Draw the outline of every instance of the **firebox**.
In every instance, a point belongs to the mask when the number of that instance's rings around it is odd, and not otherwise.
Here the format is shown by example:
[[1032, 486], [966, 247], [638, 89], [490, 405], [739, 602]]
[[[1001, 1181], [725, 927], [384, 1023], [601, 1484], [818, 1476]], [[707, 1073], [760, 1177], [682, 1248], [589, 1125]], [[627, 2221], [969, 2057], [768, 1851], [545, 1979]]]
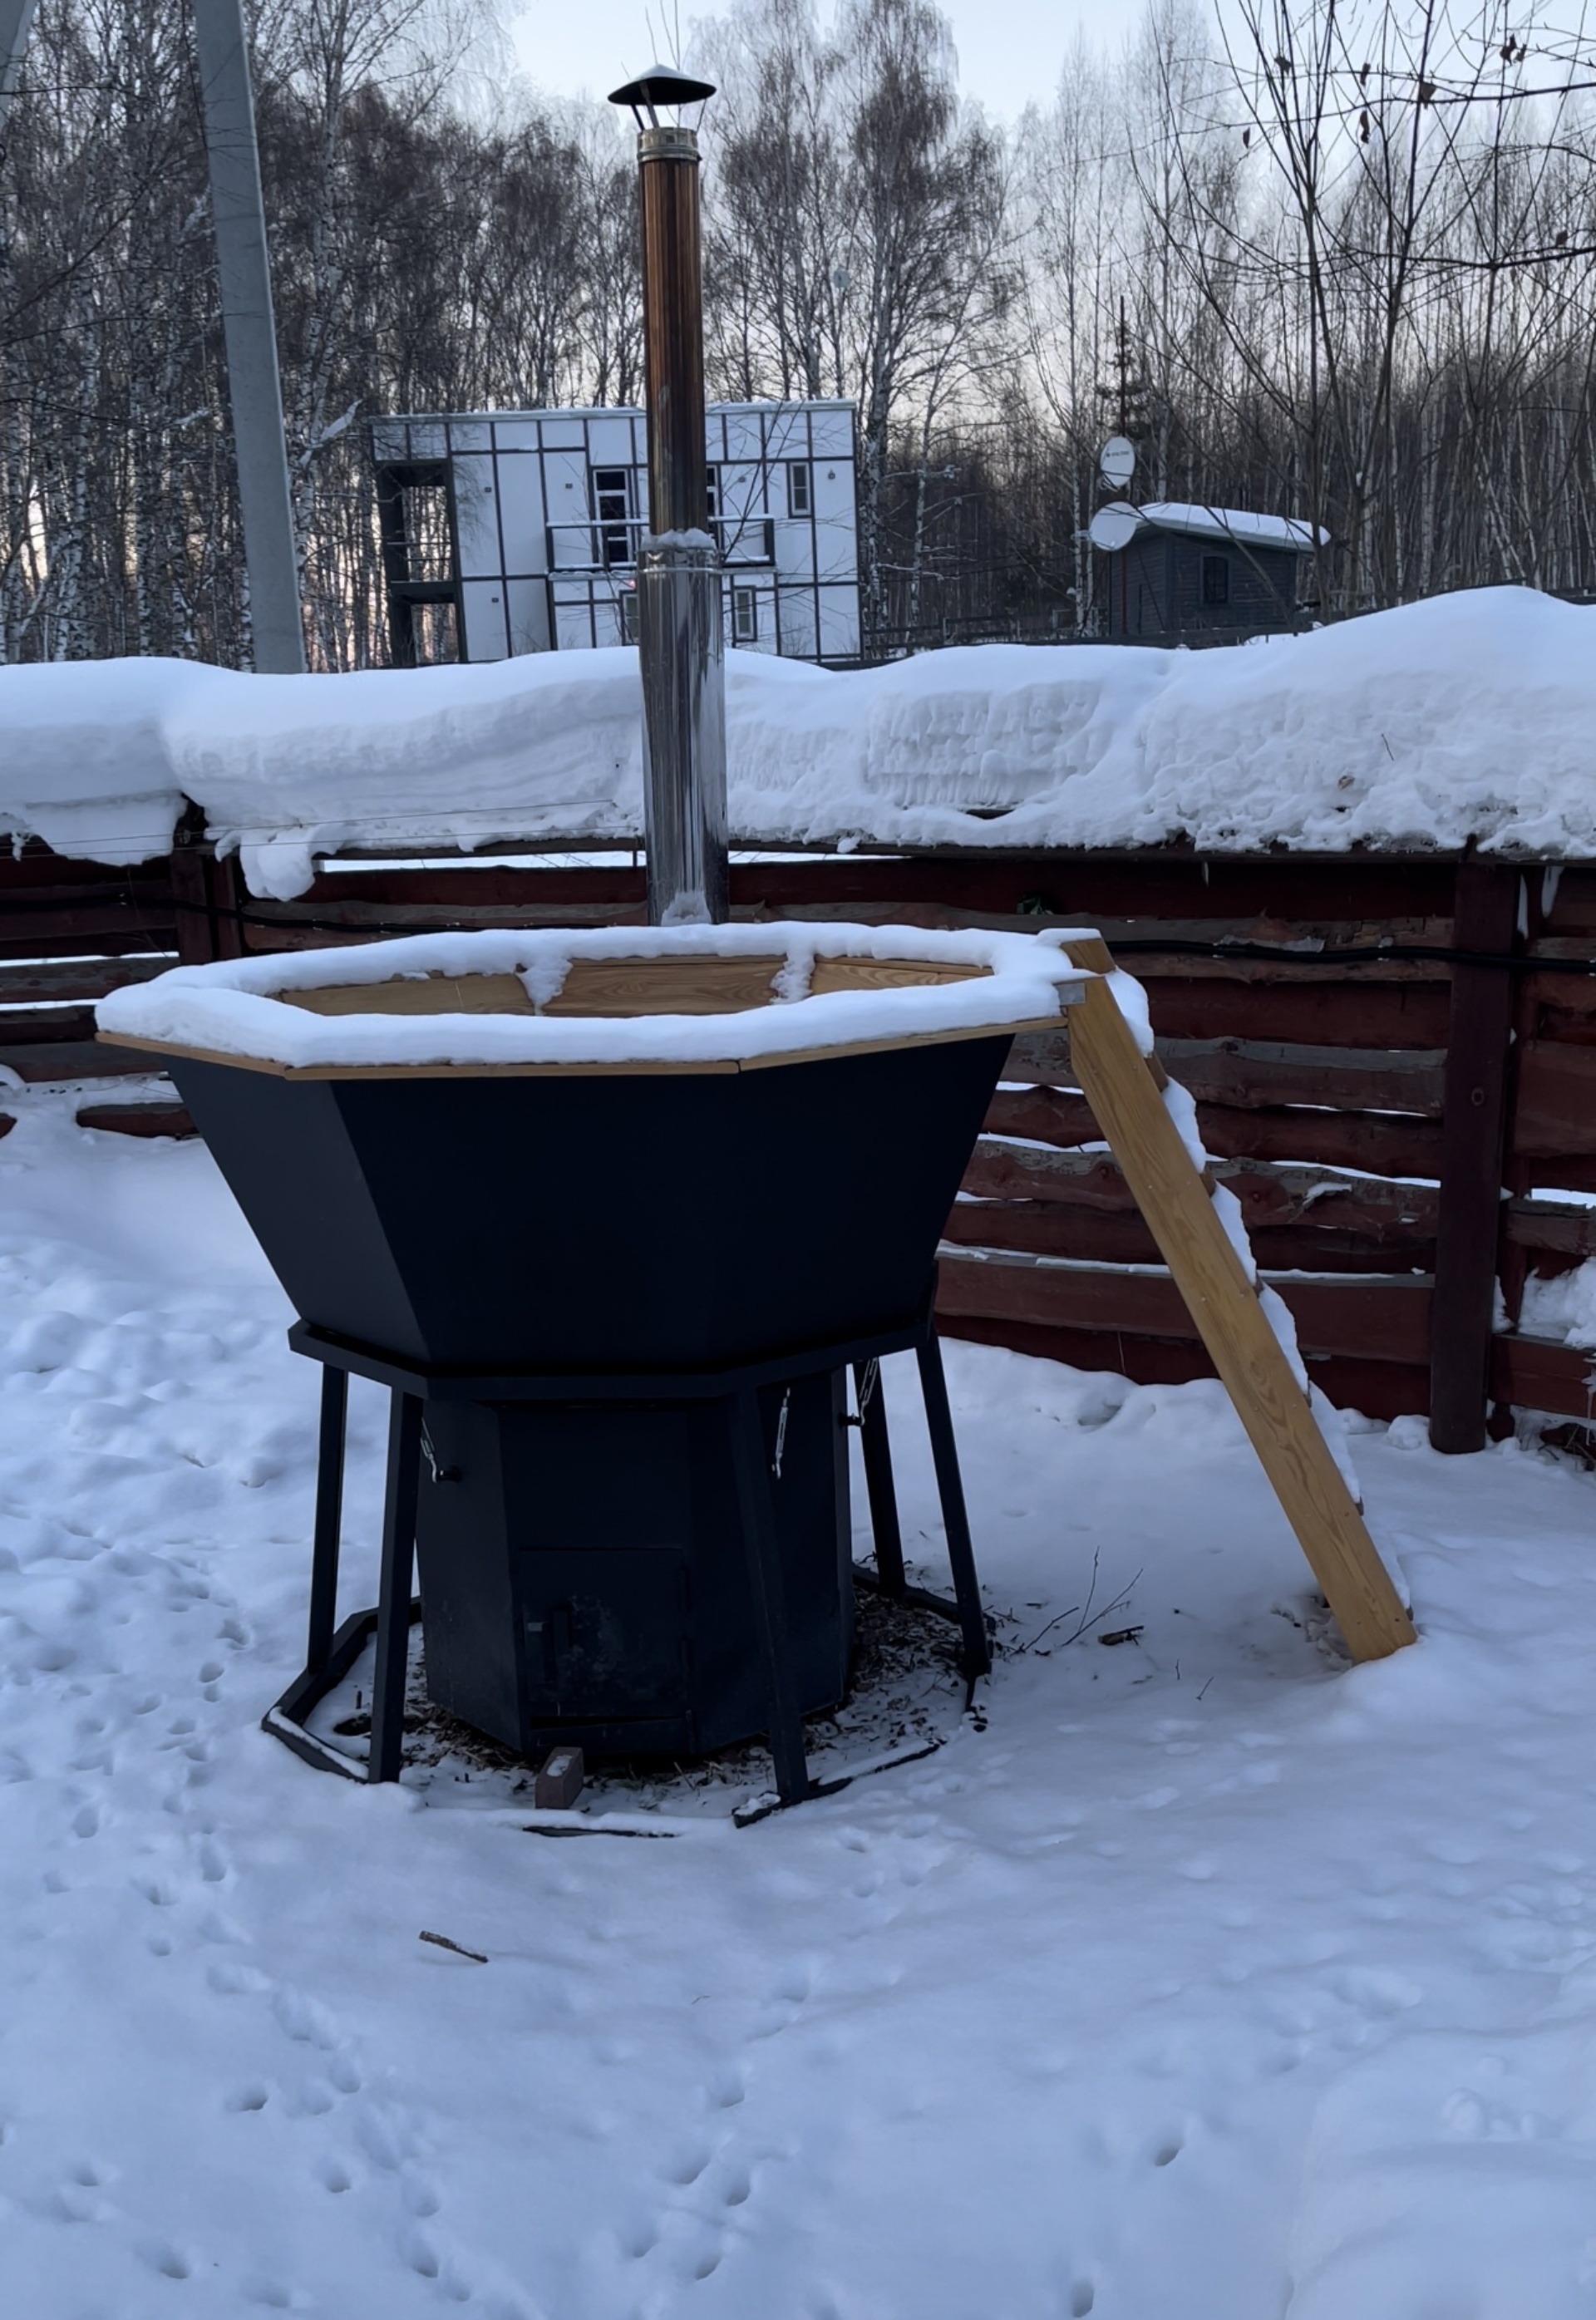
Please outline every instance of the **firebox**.
[[[704, 1754], [765, 1728], [766, 1703], [735, 1482], [722, 1406], [704, 1400], [593, 1405], [426, 1401], [422, 1411], [416, 1539], [430, 1697], [472, 1726], [524, 1754], [575, 1740], [591, 1754]], [[802, 1715], [835, 1705], [846, 1690], [852, 1645], [853, 1607], [844, 1376], [832, 1371], [765, 1388], [757, 1394], [793, 1686]]]

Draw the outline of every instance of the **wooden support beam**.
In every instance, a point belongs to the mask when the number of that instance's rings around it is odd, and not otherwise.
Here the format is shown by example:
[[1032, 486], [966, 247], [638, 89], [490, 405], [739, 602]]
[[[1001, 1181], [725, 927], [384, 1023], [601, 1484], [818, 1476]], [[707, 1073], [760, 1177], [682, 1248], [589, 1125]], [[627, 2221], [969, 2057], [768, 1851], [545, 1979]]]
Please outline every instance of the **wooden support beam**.
[[[1297, 1106], [1357, 1111], [1403, 1112], [1439, 1118], [1444, 1106], [1444, 1050], [1433, 1052], [1227, 1038], [1201, 1040], [1167, 1038], [1160, 1033], [1156, 1043], [1159, 1057], [1170, 1076], [1183, 1085], [1197, 1101], [1245, 1109]], [[1004, 1079], [1068, 1090], [1076, 1085], [1069, 1059], [1067, 1030], [1025, 1036], [1014, 1042]], [[1596, 1051], [1585, 1048], [1590, 1068], [1596, 1073]]]
[[[1147, 1228], [1133, 1206], [1121, 1212], [1047, 1200], [958, 1201], [944, 1224], [944, 1239], [953, 1246], [1115, 1265], [1160, 1264], [1157, 1248]], [[1353, 1275], [1346, 1293], [1357, 1300], [1379, 1286], [1367, 1276], [1392, 1275], [1396, 1280], [1433, 1272], [1434, 1241], [1413, 1237], [1401, 1246], [1339, 1230], [1259, 1227], [1247, 1219], [1255, 1258], [1262, 1271]], [[1428, 1366], [1428, 1341], [1419, 1359]]]
[[1515, 1156], [1541, 1162], [1596, 1154], [1596, 1045], [1527, 1038], [1517, 1053], [1517, 1101], [1513, 1107], [1510, 1147]]
[[[1127, 1271], [1110, 1264], [1038, 1263], [1032, 1255], [988, 1247], [982, 1255], [965, 1255], [951, 1245], [942, 1251], [938, 1314], [1013, 1319], [1039, 1324], [1183, 1339], [1202, 1333], [1174, 1280], [1159, 1271]], [[1430, 1284], [1426, 1275], [1413, 1274], [1374, 1282], [1284, 1276], [1272, 1282], [1297, 1324], [1299, 1346], [1306, 1357], [1332, 1355], [1423, 1367], [1428, 1358]]]
[[[1393, 1178], [1437, 1178], [1442, 1164], [1442, 1127], [1437, 1121], [1413, 1116], [1286, 1107], [1251, 1109], [1199, 1102], [1198, 1120], [1205, 1146], [1214, 1158], [1250, 1158], [1347, 1168]], [[1101, 1139], [1102, 1131], [1093, 1109], [1083, 1096], [1041, 1086], [998, 1088], [984, 1121], [985, 1133], [1070, 1148]]]
[[[1095, 983], [1071, 1016], [1072, 1046], [1083, 1086], [1355, 1659], [1382, 1657], [1414, 1640], [1414, 1629], [1297, 1379], [1161, 1096], [1152, 1073], [1107, 984]], [[1093, 938], [1064, 945], [1072, 963], [1106, 974], [1114, 965], [1106, 945]]]
[[188, 1139], [197, 1134], [191, 1116], [184, 1106], [177, 1102], [146, 1101], [142, 1102], [92, 1104], [81, 1107], [76, 1112], [76, 1124], [81, 1128], [121, 1134], [146, 1139]]
[[1161, 1036], [1197, 1038], [1238, 1037], [1254, 1039], [1307, 1040], [1359, 1047], [1430, 1049], [1445, 1047], [1449, 994], [1445, 983], [1360, 982], [1351, 987], [1340, 974], [1287, 983], [1239, 983], [1143, 974], [1138, 961], [1137, 974], [1147, 994], [1154, 1029]]
[[[113, 960], [89, 957], [0, 966], [0, 1004], [14, 1006], [32, 1001], [95, 1001], [130, 983], [149, 980], [177, 964], [174, 953], [147, 958], [125, 957]], [[4, 897], [0, 895], [0, 917], [5, 913]]]
[[1590, 1349], [1499, 1333], [1491, 1345], [1491, 1391], [1493, 1398], [1509, 1406], [1571, 1418], [1586, 1425], [1596, 1424], [1596, 1357]]
[[[945, 1314], [938, 1310], [940, 1336], [999, 1346], [1038, 1358], [1055, 1360], [1082, 1370], [1111, 1372], [1139, 1384], [1179, 1383], [1215, 1375], [1212, 1363], [1196, 1339], [1174, 1340], [1033, 1324], [1006, 1319]], [[1428, 1412], [1428, 1368], [1386, 1362], [1371, 1362], [1334, 1356], [1310, 1361], [1311, 1378], [1332, 1402], [1383, 1420]]]
[[13, 1044], [0, 1038], [0, 1065], [13, 1071], [26, 1083], [67, 1083], [159, 1074], [164, 1066], [129, 1048], [90, 1038], [58, 1041], [32, 1039]]
[[1587, 1204], [1521, 1197], [1508, 1202], [1505, 1222], [1506, 1239], [1510, 1246], [1577, 1263], [1596, 1255], [1596, 1212]]
[[[1212, 1159], [1209, 1172], [1238, 1195], [1249, 1230], [1302, 1225], [1328, 1238], [1346, 1234], [1367, 1237], [1398, 1251], [1435, 1238], [1438, 1188], [1343, 1175], [1317, 1167]], [[1111, 1155], [1052, 1151], [984, 1137], [977, 1142], [960, 1189], [984, 1201], [1039, 1201], [1129, 1214], [1137, 1213], [1134, 1197]]]
[[[1508, 1079], [1513, 1001], [1511, 973], [1504, 967], [1458, 962], [1454, 970], [1439, 1174], [1441, 1185], [1432, 1325], [1430, 1442], [1437, 1451], [1455, 1455], [1483, 1450], [1486, 1438], [1487, 1392], [1502, 1197], [1502, 1165], [1509, 1111]], [[1458, 865], [1454, 937], [1458, 948], [1500, 956], [1512, 950], [1517, 932], [1519, 872], [1513, 868], [1471, 860]]]

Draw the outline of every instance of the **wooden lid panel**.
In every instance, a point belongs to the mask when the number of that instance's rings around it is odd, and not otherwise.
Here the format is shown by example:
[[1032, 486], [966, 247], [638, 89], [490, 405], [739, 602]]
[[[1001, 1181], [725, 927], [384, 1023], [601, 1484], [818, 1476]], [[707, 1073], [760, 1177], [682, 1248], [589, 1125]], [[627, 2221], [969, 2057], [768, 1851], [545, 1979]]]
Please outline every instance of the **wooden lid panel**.
[[[784, 953], [760, 956], [588, 958], [573, 959], [561, 987], [540, 1010], [515, 974], [418, 976], [285, 991], [276, 994], [283, 1002], [324, 1017], [514, 1014], [618, 1019], [667, 1014], [697, 1016], [749, 1011], [775, 1002], [775, 979], [787, 964]], [[989, 968], [947, 962], [832, 956], [815, 959], [807, 995], [933, 987], [984, 977]]]
[[308, 989], [286, 989], [272, 995], [283, 1002], [324, 1017], [382, 1014], [408, 1017], [460, 1013], [476, 1015], [504, 1013], [532, 1016], [538, 1011], [521, 977], [512, 974], [395, 978], [381, 983], [348, 983]]
[[549, 1017], [627, 1018], [651, 1015], [708, 1015], [748, 1011], [775, 1002], [774, 979], [787, 964], [785, 952], [730, 957], [703, 956], [574, 958], [559, 992], [540, 1010]]
[[809, 986], [809, 995], [815, 996], [841, 992], [862, 992], [938, 986], [990, 976], [988, 966], [922, 960], [897, 960], [866, 957], [816, 957]]

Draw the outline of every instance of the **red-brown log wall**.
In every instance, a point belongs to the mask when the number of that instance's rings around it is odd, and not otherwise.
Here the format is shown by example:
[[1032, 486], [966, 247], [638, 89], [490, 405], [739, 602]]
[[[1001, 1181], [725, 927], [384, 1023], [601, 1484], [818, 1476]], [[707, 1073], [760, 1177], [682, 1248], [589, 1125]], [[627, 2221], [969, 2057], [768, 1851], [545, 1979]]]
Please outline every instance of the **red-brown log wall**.
[[[1383, 1417], [1430, 1409], [1433, 1374], [1449, 1393], [1588, 1419], [1590, 1355], [1515, 1332], [1527, 1281], [1574, 1265], [1596, 1249], [1596, 1210], [1570, 1196], [1596, 1192], [1596, 871], [1466, 864], [1435, 856], [1202, 857], [1173, 849], [1121, 855], [1010, 854], [764, 858], [733, 865], [734, 915], [1016, 929], [1093, 924], [1144, 983], [1165, 1067], [1195, 1095], [1203, 1140], [1246, 1211], [1258, 1257], [1293, 1309], [1309, 1364], [1332, 1398]], [[91, 1044], [93, 999], [169, 963], [449, 927], [642, 923], [645, 884], [638, 865], [546, 866], [540, 856], [427, 869], [391, 861], [324, 865], [308, 894], [288, 904], [248, 897], [231, 863], [215, 863], [190, 817], [168, 858], [128, 871], [64, 860], [32, 842], [0, 869], [0, 1062], [26, 1080], [113, 1077], [144, 1062]], [[1209, 1373], [1205, 1356], [1070, 1073], [1067, 1033], [1018, 1043], [949, 1223], [939, 1304], [946, 1330], [1156, 1382]], [[1471, 1345], [1433, 1341], [1431, 1311], [1473, 1311], [1492, 1282], [1504, 1324]], [[1469, 925], [1502, 929], [1500, 950], [1472, 942], [1455, 991], [1457, 911]], [[1486, 1209], [1463, 1199], [1464, 1179], [1486, 1185]]]

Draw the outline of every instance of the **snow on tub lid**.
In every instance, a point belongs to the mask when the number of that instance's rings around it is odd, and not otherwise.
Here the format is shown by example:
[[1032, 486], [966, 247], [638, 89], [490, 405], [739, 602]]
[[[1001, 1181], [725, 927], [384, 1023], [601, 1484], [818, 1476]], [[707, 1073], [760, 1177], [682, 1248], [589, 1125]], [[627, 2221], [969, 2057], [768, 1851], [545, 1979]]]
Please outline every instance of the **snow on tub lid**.
[[775, 1065], [808, 1057], [1051, 1028], [1093, 978], [1071, 966], [1053, 943], [1006, 933], [776, 923], [659, 929], [519, 930], [449, 934], [178, 968], [110, 995], [95, 1010], [101, 1036], [122, 1045], [232, 1063], [288, 1077], [405, 1074], [729, 1071]]

